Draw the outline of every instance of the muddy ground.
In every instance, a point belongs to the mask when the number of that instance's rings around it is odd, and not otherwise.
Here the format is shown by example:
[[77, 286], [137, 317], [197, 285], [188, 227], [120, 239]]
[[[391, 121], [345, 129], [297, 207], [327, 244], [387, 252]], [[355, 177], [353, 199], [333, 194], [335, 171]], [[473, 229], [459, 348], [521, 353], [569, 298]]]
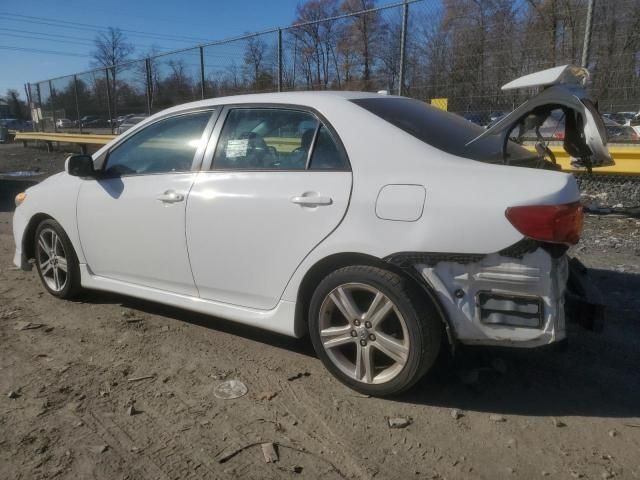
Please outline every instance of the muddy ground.
[[[27, 185], [27, 180], [0, 180], [0, 478], [23, 479], [56, 478], [64, 479], [347, 478], [431, 478], [464, 479], [529, 478], [640, 478], [640, 280], [639, 219], [605, 216], [588, 216], [584, 242], [576, 250], [604, 295], [608, 322], [602, 335], [571, 328], [568, 351], [514, 351], [499, 349], [461, 349], [453, 360], [443, 359], [436, 370], [409, 392], [395, 399], [365, 398], [335, 381], [316, 359], [308, 339], [295, 340], [233, 324], [223, 320], [117, 295], [89, 291], [74, 302], [56, 300], [45, 292], [34, 273], [13, 269], [11, 225], [13, 195]], [[61, 169], [64, 155], [14, 146], [0, 146], [0, 171], [40, 168], [48, 173]], [[216, 399], [214, 387], [227, 378], [244, 381], [249, 393], [236, 400]], [[260, 444], [274, 442], [280, 461], [265, 464]], [[388, 428], [387, 417], [410, 417], [411, 425], [400, 429]], [[21, 330], [25, 321], [42, 326]]]

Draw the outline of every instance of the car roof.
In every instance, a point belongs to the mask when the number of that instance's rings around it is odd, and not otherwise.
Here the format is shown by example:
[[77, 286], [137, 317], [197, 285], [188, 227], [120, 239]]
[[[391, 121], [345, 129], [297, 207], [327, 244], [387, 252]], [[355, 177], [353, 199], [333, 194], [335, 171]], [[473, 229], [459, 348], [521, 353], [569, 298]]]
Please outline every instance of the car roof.
[[163, 112], [168, 113], [175, 112], [194, 108], [230, 104], [235, 104], [268, 103], [302, 105], [311, 107], [320, 108], [324, 105], [342, 100], [351, 100], [369, 98], [394, 98], [394, 96], [367, 92], [351, 91], [297, 91], [293, 92], [263, 93], [237, 95], [207, 99], [183, 104], [169, 108]]

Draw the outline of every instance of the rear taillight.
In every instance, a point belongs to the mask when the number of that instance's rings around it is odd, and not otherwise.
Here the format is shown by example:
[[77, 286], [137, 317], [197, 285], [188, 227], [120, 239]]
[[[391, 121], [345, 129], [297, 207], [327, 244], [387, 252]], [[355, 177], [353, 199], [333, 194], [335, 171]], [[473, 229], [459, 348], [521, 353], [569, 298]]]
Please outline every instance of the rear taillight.
[[556, 132], [551, 136], [556, 140], [564, 140], [565, 136], [564, 132]]
[[505, 215], [512, 225], [522, 234], [532, 239], [547, 242], [570, 244], [576, 244], [579, 240], [583, 224], [583, 212], [580, 201], [568, 204], [558, 205], [536, 205], [511, 207], [507, 208]]

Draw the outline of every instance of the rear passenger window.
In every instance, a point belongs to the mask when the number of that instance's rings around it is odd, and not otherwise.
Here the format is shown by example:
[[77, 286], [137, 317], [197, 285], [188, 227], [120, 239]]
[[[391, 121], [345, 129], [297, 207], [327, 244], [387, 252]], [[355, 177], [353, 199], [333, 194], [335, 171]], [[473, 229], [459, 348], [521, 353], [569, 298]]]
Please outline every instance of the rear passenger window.
[[220, 134], [213, 161], [213, 169], [238, 170], [303, 170], [307, 169], [320, 170], [349, 170], [348, 161], [329, 130], [310, 112], [290, 109], [266, 108], [237, 108], [229, 111]]
[[284, 170], [305, 170], [308, 158], [319, 122], [311, 113], [294, 110], [260, 108], [232, 109], [227, 116], [216, 149], [213, 165], [215, 169]]
[[348, 169], [348, 164], [346, 159], [342, 152], [338, 147], [330, 131], [322, 124], [318, 132], [314, 149], [311, 156], [309, 168], [315, 170], [344, 170]]

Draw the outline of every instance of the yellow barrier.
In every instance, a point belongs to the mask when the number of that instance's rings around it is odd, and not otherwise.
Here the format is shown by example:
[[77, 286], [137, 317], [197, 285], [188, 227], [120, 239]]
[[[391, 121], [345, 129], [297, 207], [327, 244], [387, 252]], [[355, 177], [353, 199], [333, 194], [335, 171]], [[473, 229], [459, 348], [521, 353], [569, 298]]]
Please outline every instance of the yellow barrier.
[[[640, 147], [636, 146], [609, 146], [609, 151], [615, 162], [613, 166], [594, 168], [593, 170], [594, 174], [611, 175], [640, 175]], [[563, 171], [575, 173], [585, 172], [585, 169], [578, 169], [572, 166], [570, 157], [561, 146], [551, 146], [550, 149], [556, 157], [556, 161], [561, 167]], [[528, 150], [535, 151], [534, 146], [525, 146]]]
[[79, 144], [91, 144], [104, 145], [111, 141], [116, 135], [80, 134], [69, 133], [35, 132], [17, 132], [15, 136], [16, 141], [38, 140], [46, 142], [76, 143]]

